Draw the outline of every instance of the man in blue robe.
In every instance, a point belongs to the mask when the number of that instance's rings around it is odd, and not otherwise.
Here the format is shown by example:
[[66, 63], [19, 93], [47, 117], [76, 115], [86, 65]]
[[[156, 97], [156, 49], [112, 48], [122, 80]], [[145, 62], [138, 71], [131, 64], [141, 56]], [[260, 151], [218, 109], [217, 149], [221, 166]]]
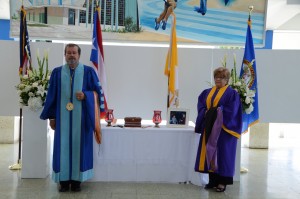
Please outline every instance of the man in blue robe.
[[[80, 47], [75, 44], [68, 44], [65, 48], [65, 56], [66, 64], [54, 69], [51, 75], [47, 96], [40, 119], [50, 119], [50, 126], [55, 131], [53, 153], [53, 166], [52, 179], [60, 185], [59, 192], [68, 192], [71, 184], [71, 190], [76, 192], [81, 190], [80, 183], [93, 177], [93, 139], [95, 126], [99, 126], [100, 120], [97, 121], [90, 113], [100, 114], [98, 110], [104, 111], [103, 94], [99, 80], [96, 73], [93, 68], [79, 63], [81, 51]], [[93, 110], [91, 103], [98, 104], [97, 109]], [[90, 97], [93, 92], [97, 98]]]
[[215, 87], [204, 90], [200, 95], [198, 99], [198, 103], [197, 107], [198, 111], [195, 128], [195, 132], [201, 134], [195, 166], [195, 171], [203, 173], [209, 173], [209, 183], [204, 188], [217, 188], [216, 191], [221, 192], [225, 191], [226, 185], [233, 184], [233, 179], [235, 168], [235, 163], [237, 140], [240, 136], [242, 128], [242, 108], [239, 95], [234, 89], [227, 85], [230, 75], [229, 69], [222, 67], [218, 67], [214, 72]]

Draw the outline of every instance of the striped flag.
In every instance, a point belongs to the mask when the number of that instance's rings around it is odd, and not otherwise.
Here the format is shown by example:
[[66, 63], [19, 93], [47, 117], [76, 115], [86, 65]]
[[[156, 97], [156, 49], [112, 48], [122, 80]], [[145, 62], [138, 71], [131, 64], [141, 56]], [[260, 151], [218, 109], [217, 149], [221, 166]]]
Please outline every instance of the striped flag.
[[94, 14], [93, 37], [92, 42], [92, 47], [90, 59], [99, 78], [102, 87], [104, 99], [104, 105], [105, 112], [103, 112], [102, 111], [100, 117], [103, 118], [105, 117], [105, 113], [106, 112], [108, 108], [107, 103], [107, 98], [106, 93], [107, 95], [106, 75], [104, 65], [104, 54], [102, 40], [102, 35], [100, 23], [100, 9], [98, 5], [97, 7]]
[[244, 79], [249, 89], [257, 91], [255, 93], [255, 94], [253, 106], [253, 111], [249, 114], [243, 113], [243, 123], [242, 132], [247, 132], [248, 128], [254, 124], [258, 122], [259, 118], [258, 96], [257, 77], [256, 64], [254, 48], [251, 29], [251, 20], [249, 15], [248, 23], [246, 39], [244, 55], [240, 73], [240, 78]]
[[31, 55], [29, 42], [29, 38], [27, 28], [26, 16], [26, 12], [22, 4], [21, 8], [20, 23], [20, 46], [20, 58], [19, 75], [23, 75], [27, 74], [27, 70], [30, 69], [31, 69]]
[[169, 77], [168, 78], [168, 108], [171, 107], [177, 107], [179, 106], [178, 85], [178, 64], [177, 47], [176, 26], [176, 17], [174, 13], [172, 13], [172, 18], [173, 20], [171, 25], [170, 42], [169, 48], [166, 60], [164, 74]]

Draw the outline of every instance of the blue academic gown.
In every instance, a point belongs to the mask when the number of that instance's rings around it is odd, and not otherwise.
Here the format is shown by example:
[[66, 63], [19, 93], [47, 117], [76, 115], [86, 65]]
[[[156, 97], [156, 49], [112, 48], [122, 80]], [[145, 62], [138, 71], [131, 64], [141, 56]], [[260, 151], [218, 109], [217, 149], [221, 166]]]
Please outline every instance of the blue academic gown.
[[[196, 132], [201, 134], [195, 165], [195, 171], [205, 173], [211, 172], [216, 173], [222, 176], [229, 177], [233, 177], [235, 169], [235, 163], [237, 140], [240, 136], [242, 128], [242, 108], [239, 95], [236, 91], [229, 86], [225, 86], [218, 90], [216, 87], [211, 88], [205, 90], [199, 95], [197, 109], [198, 107], [198, 115], [196, 120], [195, 131]], [[206, 145], [204, 137], [205, 133], [204, 128], [205, 114], [207, 110], [212, 107], [221, 107], [223, 114], [223, 122], [220, 134], [218, 138], [216, 152], [217, 150], [217, 169], [215, 170], [208, 169], [207, 156], [206, 158], [207, 152]]]
[[[89, 119], [87, 105], [88, 100], [78, 101], [75, 95], [77, 91], [82, 91], [87, 95], [91, 92], [95, 91], [99, 95], [100, 112], [104, 111], [103, 94], [101, 86], [97, 76], [93, 68], [85, 65], [79, 64], [75, 70], [71, 70], [68, 65], [65, 65], [54, 69], [51, 75], [49, 87], [44, 107], [40, 117], [42, 119], [56, 119], [56, 127], [54, 136], [53, 159], [53, 170], [52, 177], [55, 182], [73, 180], [81, 182], [91, 178], [93, 175], [93, 136], [94, 130]], [[67, 102], [71, 102], [74, 104], [74, 108], [71, 112], [66, 109]]]

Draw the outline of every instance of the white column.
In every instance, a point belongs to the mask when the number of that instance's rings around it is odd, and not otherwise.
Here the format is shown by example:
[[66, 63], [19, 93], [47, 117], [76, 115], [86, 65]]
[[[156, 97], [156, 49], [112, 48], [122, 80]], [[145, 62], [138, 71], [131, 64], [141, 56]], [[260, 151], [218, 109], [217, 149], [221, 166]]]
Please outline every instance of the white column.
[[249, 148], [268, 149], [269, 145], [269, 123], [258, 123], [250, 127], [249, 142]]
[[23, 137], [21, 163], [22, 161], [21, 178], [45, 178], [49, 175], [50, 149], [50, 136], [48, 128], [48, 120], [42, 120], [39, 118], [41, 111], [34, 112], [25, 107], [23, 110]]
[[15, 121], [14, 116], [0, 116], [0, 144], [2, 143], [9, 144], [17, 142], [18, 138], [18, 132], [15, 132], [14, 129]]
[[241, 139], [242, 138], [238, 139], [236, 151], [235, 167], [235, 174], [233, 178], [234, 181], [240, 181], [240, 177], [241, 161]]

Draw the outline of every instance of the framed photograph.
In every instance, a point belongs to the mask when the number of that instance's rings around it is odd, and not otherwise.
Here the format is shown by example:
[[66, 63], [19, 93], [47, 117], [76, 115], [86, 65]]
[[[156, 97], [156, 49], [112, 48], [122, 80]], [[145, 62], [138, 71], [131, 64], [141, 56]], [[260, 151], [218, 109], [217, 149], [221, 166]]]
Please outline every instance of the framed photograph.
[[189, 119], [189, 109], [179, 108], [170, 108], [168, 109], [167, 118], [167, 127], [188, 127]]

